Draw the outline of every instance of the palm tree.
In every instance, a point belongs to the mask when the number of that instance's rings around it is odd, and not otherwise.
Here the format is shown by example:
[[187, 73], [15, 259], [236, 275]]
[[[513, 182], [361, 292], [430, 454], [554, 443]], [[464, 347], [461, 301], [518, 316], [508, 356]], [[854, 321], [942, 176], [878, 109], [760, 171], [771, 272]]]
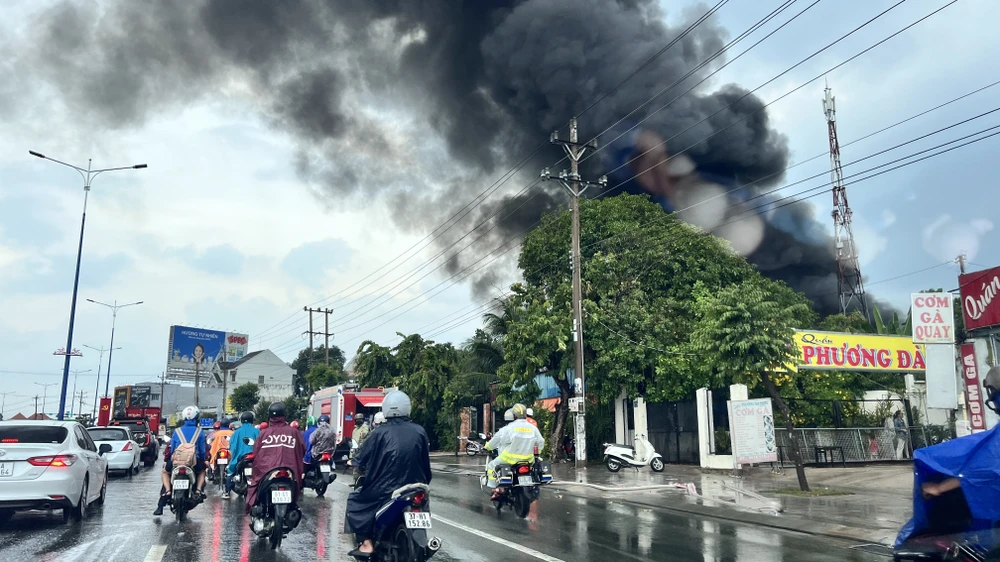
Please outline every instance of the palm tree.
[[873, 315], [875, 328], [877, 333], [883, 335], [912, 335], [912, 319], [908, 313], [906, 323], [900, 324], [898, 313], [894, 312], [890, 321], [888, 324], [885, 323], [877, 307], [873, 307]]

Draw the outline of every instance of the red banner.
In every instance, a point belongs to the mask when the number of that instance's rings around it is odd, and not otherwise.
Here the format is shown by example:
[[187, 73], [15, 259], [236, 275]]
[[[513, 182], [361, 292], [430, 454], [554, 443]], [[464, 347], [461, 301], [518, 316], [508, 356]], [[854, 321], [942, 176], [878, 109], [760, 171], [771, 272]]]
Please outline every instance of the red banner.
[[112, 401], [111, 398], [101, 398], [98, 414], [97, 426], [105, 427], [109, 425], [112, 415], [111, 409], [112, 405]]
[[983, 271], [966, 274], [959, 277], [960, 292], [966, 330], [1000, 325], [1000, 266]]
[[986, 430], [985, 415], [977, 363], [973, 344], [961, 344], [962, 376], [965, 383], [966, 395], [970, 418], [970, 426], [973, 432]]

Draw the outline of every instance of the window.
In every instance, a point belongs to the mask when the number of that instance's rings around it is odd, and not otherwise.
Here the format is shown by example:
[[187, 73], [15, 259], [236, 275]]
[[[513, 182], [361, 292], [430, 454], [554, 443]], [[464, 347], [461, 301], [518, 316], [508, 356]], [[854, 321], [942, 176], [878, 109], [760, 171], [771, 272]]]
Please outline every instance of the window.
[[235, 371], [231, 371], [231, 382], [236, 382], [237, 371], [233, 370]]
[[74, 427], [74, 433], [77, 443], [80, 448], [85, 450], [89, 450], [87, 442], [87, 438], [84, 434], [85, 432], [79, 427]]
[[86, 444], [86, 448], [91, 451], [96, 453], [98, 450], [96, 445], [92, 439], [87, 431], [80, 429], [85, 439]]
[[264, 385], [265, 383], [265, 379], [264, 375], [260, 375], [259, 377], [258, 384], [260, 385]]
[[44, 444], [60, 444], [64, 442], [68, 435], [68, 431], [65, 427], [57, 426], [33, 426], [5, 425], [0, 427], [0, 443], [5, 444], [21, 443]]
[[89, 434], [94, 441], [126, 441], [130, 439], [130, 435], [127, 429], [120, 428], [91, 428], [87, 430]]

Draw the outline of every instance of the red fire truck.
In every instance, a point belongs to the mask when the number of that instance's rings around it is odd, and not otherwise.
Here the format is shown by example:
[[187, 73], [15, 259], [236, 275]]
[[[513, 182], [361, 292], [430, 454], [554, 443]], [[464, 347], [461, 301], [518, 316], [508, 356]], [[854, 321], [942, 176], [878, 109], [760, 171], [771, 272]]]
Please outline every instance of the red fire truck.
[[330, 416], [332, 426], [337, 435], [338, 446], [334, 457], [336, 462], [345, 464], [348, 459], [350, 451], [350, 438], [355, 428], [355, 418], [358, 413], [363, 413], [369, 422], [376, 412], [380, 411], [384, 395], [395, 388], [360, 388], [352, 383], [320, 389], [311, 396], [308, 415], [318, 419], [320, 415], [326, 414]]
[[151, 466], [157, 460], [159, 444], [158, 439], [161, 417], [161, 410], [159, 406], [154, 407], [149, 405], [150, 391], [149, 387], [120, 386], [115, 388], [113, 398], [101, 398], [97, 426], [119, 426], [128, 427], [141, 449], [141, 459], [146, 466]]

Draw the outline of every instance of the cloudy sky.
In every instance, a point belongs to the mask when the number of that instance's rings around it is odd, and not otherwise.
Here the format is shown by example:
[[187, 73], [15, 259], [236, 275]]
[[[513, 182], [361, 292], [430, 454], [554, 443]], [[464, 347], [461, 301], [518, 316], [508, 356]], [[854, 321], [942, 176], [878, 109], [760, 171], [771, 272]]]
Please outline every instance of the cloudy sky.
[[[565, 205], [559, 194], [535, 193], [519, 211], [498, 204], [518, 194], [555, 153], [531, 153], [547, 132], [593, 101], [710, 7], [681, 1], [630, 8], [554, 0], [508, 1], [493, 17], [386, 2], [383, 8], [344, 0], [333, 11], [303, 0], [272, 10], [245, 10], [229, 1], [161, 2], [156, 9], [135, 11], [129, 3], [8, 0], [0, 26], [0, 351], [0, 372], [7, 395], [5, 414], [33, 410], [33, 395], [48, 392], [48, 410], [54, 412], [59, 378], [63, 362], [51, 352], [65, 345], [83, 191], [77, 172], [27, 155], [29, 149], [82, 166], [107, 167], [146, 163], [149, 169], [100, 175], [90, 194], [74, 346], [86, 353], [72, 362], [87, 404], [93, 398], [99, 355], [82, 346], [109, 346], [111, 312], [84, 299], [145, 303], [119, 313], [111, 384], [156, 379], [165, 366], [169, 326], [176, 324], [250, 333], [252, 349], [267, 347], [289, 360], [304, 346], [305, 305], [332, 306], [335, 342], [351, 354], [364, 339], [393, 344], [396, 331], [435, 333], [438, 340], [461, 341], [475, 328], [475, 308], [517, 278], [514, 250], [491, 262], [540, 211]], [[994, 173], [997, 136], [848, 187], [867, 286], [880, 299], [903, 309], [911, 290], [957, 287], [957, 266], [945, 264], [964, 251], [975, 269], [1000, 263]], [[1000, 6], [988, 0], [963, 0], [826, 76], [837, 97], [839, 136], [844, 144], [999, 80], [995, 26]], [[752, 90], [897, 2], [823, 0], [694, 90], [706, 107], [730, 84]], [[732, 145], [706, 149], [701, 161], [751, 177], [755, 168], [779, 170], [827, 151], [822, 78], [768, 107], [761, 127], [769, 149]], [[693, 33], [682, 54], [669, 51], [584, 117], [583, 132], [594, 134], [783, 3], [733, 0]], [[946, 0], [910, 0], [753, 94], [768, 103], [938, 8]], [[845, 164], [996, 108], [998, 85], [842, 150]], [[849, 174], [1000, 124], [1000, 114], [990, 114], [846, 169]], [[436, 241], [425, 237], [529, 154], [527, 165]], [[769, 190], [823, 172], [830, 163], [824, 156], [788, 171]], [[795, 205], [831, 232], [827, 193]], [[801, 0], [728, 54], [730, 58], [812, 3]], [[664, 135], [702, 108], [653, 121]], [[823, 177], [775, 193], [789, 195], [826, 182]], [[449, 248], [482, 220], [489, 225]], [[488, 265], [464, 281], [464, 267]]]

